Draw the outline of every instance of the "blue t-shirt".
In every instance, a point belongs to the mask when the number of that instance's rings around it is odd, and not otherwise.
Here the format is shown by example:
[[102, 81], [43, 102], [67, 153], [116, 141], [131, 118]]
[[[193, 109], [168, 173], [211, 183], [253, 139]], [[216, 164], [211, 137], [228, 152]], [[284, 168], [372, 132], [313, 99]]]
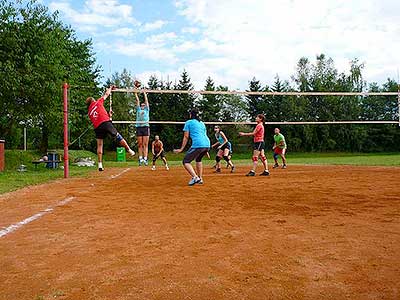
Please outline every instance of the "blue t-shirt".
[[189, 132], [189, 135], [192, 140], [192, 144], [191, 148], [209, 148], [210, 146], [210, 141], [207, 135], [206, 127], [204, 123], [195, 119], [191, 119], [191, 120], [186, 121], [183, 129], [184, 132]]
[[145, 123], [136, 123], [136, 127], [149, 127], [149, 122], [148, 124], [150, 118], [149, 117], [149, 107], [147, 106], [143, 109], [139, 106], [137, 106], [136, 111], [136, 121], [143, 122], [147, 122]]

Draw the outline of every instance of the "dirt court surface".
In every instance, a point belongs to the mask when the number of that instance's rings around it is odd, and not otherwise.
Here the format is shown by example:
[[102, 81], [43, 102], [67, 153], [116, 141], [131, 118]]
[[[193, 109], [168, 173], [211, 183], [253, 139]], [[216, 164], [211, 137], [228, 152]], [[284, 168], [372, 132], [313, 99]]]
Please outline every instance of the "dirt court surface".
[[[400, 299], [400, 168], [354, 167], [291, 166], [286, 170], [272, 170], [269, 178], [258, 177], [248, 178], [242, 175], [249, 169], [242, 167], [234, 174], [213, 174], [211, 169], [207, 169], [203, 186], [186, 187], [189, 178], [182, 168], [177, 167], [168, 172], [161, 169], [153, 172], [148, 168], [110, 169], [102, 173], [93, 173], [92, 179], [76, 179], [62, 180], [0, 196], [0, 231], [52, 206], [53, 210], [14, 231], [0, 237], [0, 300], [95, 299], [333, 299]], [[68, 197], [74, 197], [69, 203], [55, 206]]]

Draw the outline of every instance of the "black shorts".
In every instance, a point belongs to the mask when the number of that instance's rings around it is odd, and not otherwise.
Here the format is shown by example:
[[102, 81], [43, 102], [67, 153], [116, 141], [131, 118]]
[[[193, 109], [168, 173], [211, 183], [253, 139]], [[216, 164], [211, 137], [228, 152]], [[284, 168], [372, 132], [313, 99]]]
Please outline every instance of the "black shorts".
[[165, 158], [165, 154], [164, 150], [158, 155], [154, 155], [153, 157], [153, 161], [155, 161], [159, 158]]
[[186, 154], [183, 160], [183, 163], [190, 163], [194, 160], [197, 162], [201, 162], [203, 157], [204, 157], [209, 150], [209, 148], [190, 148]]
[[265, 142], [263, 141], [261, 142], [255, 142], [253, 148], [254, 150], [261, 151], [265, 149]]
[[220, 149], [221, 150], [229, 149], [230, 151], [230, 148], [229, 143], [225, 143]]
[[136, 128], [137, 134], [137, 136], [150, 136], [150, 127], [146, 126], [141, 126], [143, 127], [138, 127]]
[[103, 139], [108, 135], [113, 136], [111, 137], [116, 138], [118, 133], [118, 132], [110, 120], [105, 122], [101, 123], [98, 127], [94, 129], [96, 137], [96, 139]]

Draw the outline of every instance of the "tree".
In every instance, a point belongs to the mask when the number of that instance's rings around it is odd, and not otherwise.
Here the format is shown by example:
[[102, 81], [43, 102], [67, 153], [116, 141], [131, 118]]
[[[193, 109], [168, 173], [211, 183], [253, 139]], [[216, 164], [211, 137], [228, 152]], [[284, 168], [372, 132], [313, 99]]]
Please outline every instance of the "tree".
[[[207, 94], [205, 95], [201, 95], [203, 96], [199, 99], [198, 106], [201, 113], [202, 119], [206, 121], [219, 121], [220, 119], [220, 115], [221, 111], [222, 103], [216, 94]], [[216, 90], [214, 81], [209, 76], [206, 81], [206, 84], [204, 88], [205, 91], [214, 91]]]
[[99, 70], [94, 64], [91, 40], [79, 41], [75, 36], [75, 32], [70, 28], [59, 22], [57, 13], [51, 14], [46, 7], [37, 3], [33, 0], [29, 1], [24, 5], [5, 0], [0, 3], [0, 22], [1, 26], [0, 35], [0, 107], [7, 117], [0, 126], [0, 135], [9, 136], [21, 122], [29, 123], [40, 128], [41, 133], [39, 144], [42, 151], [48, 150], [49, 146], [54, 147], [61, 144], [62, 138], [62, 115], [61, 86], [64, 81], [75, 84], [96, 86]]

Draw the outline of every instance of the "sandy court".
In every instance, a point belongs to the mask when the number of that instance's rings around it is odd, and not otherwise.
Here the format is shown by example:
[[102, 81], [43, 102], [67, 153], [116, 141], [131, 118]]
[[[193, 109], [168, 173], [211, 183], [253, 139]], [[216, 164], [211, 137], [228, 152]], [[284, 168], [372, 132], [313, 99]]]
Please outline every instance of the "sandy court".
[[[291, 166], [286, 170], [272, 170], [269, 178], [248, 178], [244, 176], [248, 168], [240, 167], [236, 174], [213, 174], [211, 169], [206, 169], [205, 186], [187, 187], [188, 176], [180, 167], [152, 172], [149, 168], [109, 169], [103, 173], [94, 172], [91, 178], [61, 180], [0, 196], [0, 231], [50, 207], [54, 210], [0, 238], [0, 300], [39, 299], [321, 299], [400, 299], [400, 168], [335, 166]], [[56, 206], [61, 200], [74, 197], [66, 205]]]

